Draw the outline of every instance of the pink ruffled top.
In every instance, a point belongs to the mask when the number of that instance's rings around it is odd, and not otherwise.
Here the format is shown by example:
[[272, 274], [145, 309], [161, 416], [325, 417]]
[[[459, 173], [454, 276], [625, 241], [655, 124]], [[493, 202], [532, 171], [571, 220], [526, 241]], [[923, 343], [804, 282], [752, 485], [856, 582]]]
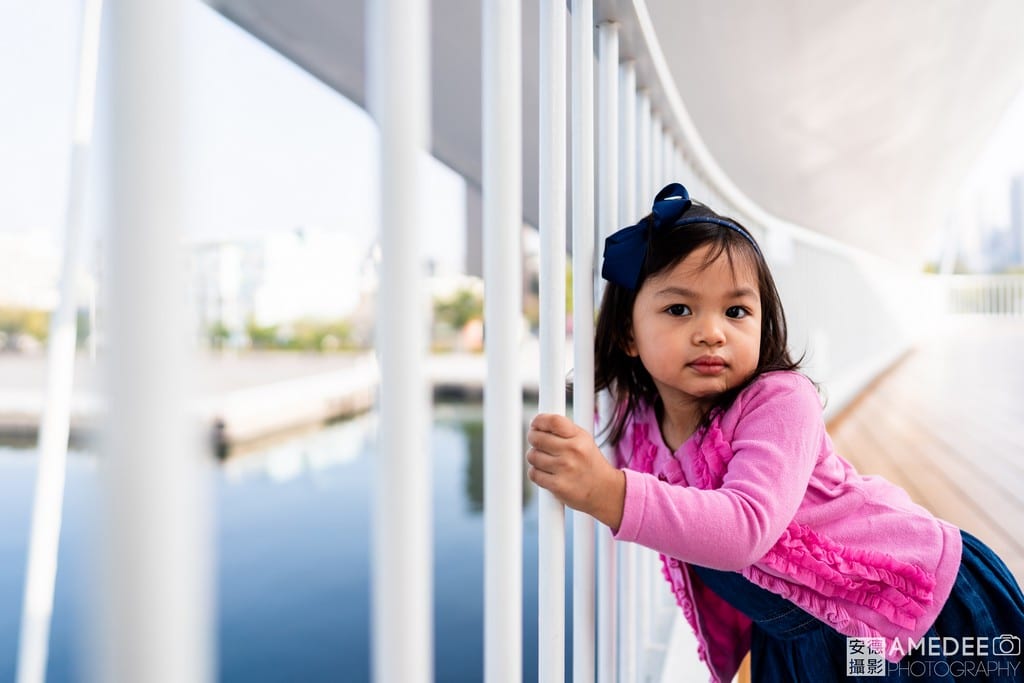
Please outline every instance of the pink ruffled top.
[[835, 451], [825, 428], [818, 394], [808, 379], [797, 372], [772, 372], [761, 376], [739, 395], [731, 407], [672, 454], [664, 443], [653, 408], [645, 406], [631, 418], [616, 453], [627, 477], [623, 519], [613, 538], [638, 543], [661, 553], [664, 575], [697, 638], [699, 657], [708, 665], [713, 683], [730, 682], [750, 647], [751, 621], [703, 585], [686, 563], [741, 572], [748, 580], [793, 602], [847, 636], [874, 637], [890, 639], [920, 639], [936, 619], [951, 590], [961, 562], [960, 528], [936, 517], [912, 501], [904, 490], [881, 477], [861, 475]]

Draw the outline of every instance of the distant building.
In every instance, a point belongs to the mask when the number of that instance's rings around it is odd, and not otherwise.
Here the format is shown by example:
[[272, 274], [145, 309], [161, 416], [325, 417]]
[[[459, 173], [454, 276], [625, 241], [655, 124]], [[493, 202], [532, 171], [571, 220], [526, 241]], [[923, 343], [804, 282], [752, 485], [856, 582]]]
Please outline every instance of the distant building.
[[226, 243], [204, 244], [193, 247], [191, 261], [192, 270], [190, 279], [199, 334], [205, 334], [218, 327], [224, 328], [228, 336], [226, 343], [231, 346], [242, 346], [247, 343], [246, 326], [248, 319], [254, 316], [256, 290], [262, 286], [265, 279], [263, 246], [257, 242], [247, 243]]
[[1019, 264], [1019, 260], [1013, 235], [1008, 229], [995, 229], [985, 235], [983, 243], [983, 253], [985, 254], [986, 272], [999, 273]]
[[60, 267], [60, 256], [52, 239], [48, 236], [37, 232], [0, 232], [0, 307], [52, 311], [58, 299], [58, 286]]
[[[59, 296], [59, 282], [63, 256], [55, 240], [42, 231], [20, 232], [0, 232], [0, 307], [50, 311], [56, 307]], [[86, 271], [92, 259], [83, 246], [76, 286], [76, 299], [78, 309], [87, 308], [96, 290], [96, 278]]]
[[972, 269], [976, 272], [999, 273], [1024, 266], [1024, 174], [1010, 178], [1008, 188], [1008, 196], [1002, 193], [996, 206], [1001, 210], [996, 214], [990, 213], [978, 222], [985, 227], [979, 232], [979, 242], [976, 250], [971, 259]]
[[261, 327], [281, 325], [302, 319], [335, 320], [348, 317], [356, 312], [366, 286], [365, 263], [369, 256], [367, 246], [348, 233], [312, 228], [299, 228], [243, 240], [198, 244], [191, 248], [192, 284], [199, 331], [206, 331], [221, 325], [231, 345], [247, 344], [246, 327], [250, 321]]

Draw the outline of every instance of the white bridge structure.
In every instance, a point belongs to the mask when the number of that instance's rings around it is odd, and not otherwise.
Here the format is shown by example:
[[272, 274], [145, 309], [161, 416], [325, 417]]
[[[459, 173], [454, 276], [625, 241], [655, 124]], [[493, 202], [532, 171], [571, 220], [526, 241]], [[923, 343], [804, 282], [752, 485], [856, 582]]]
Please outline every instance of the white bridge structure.
[[[827, 388], [829, 415], [835, 415], [934, 329], [941, 313], [1022, 315], [1021, 281], [981, 280], [923, 273], [925, 242], [938, 230], [968, 169], [1024, 80], [1024, 5], [1014, 0], [881, 0], [766, 3], [683, 0], [305, 0], [208, 0], [213, 8], [370, 112], [379, 124], [381, 147], [381, 315], [379, 333], [381, 419], [374, 559], [374, 603], [374, 679], [390, 683], [432, 680], [432, 634], [430, 482], [426, 438], [430, 407], [425, 374], [426, 322], [418, 293], [422, 261], [415, 237], [415, 208], [400, 198], [417, 194], [416, 153], [426, 149], [467, 179], [469, 264], [486, 280], [488, 385], [485, 392], [486, 510], [485, 680], [489, 682], [564, 681], [565, 650], [573, 647], [572, 681], [703, 680], [707, 675], [647, 551], [611, 544], [607, 531], [576, 515], [573, 548], [565, 547], [563, 507], [541, 492], [539, 671], [522, 671], [521, 565], [522, 415], [519, 366], [521, 227], [534, 225], [541, 234], [541, 410], [564, 412], [565, 245], [572, 244], [575, 417], [584, 426], [594, 413], [592, 335], [602, 237], [647, 212], [656, 189], [678, 179], [700, 200], [749, 226], [764, 247], [786, 306], [794, 349], [809, 348], [808, 371]], [[187, 170], [175, 145], [181, 0], [109, 1], [112, 53], [113, 223], [108, 310], [111, 420], [105, 438], [102, 617], [97, 619], [98, 681], [212, 681], [210, 540], [202, 470], [184, 409], [190, 360], [187, 341], [159, 335], [169, 316], [184, 316], [175, 248], [181, 215], [179, 185]], [[71, 347], [54, 344], [50, 350], [52, 375], [36, 506], [19, 669], [21, 683], [43, 681], [61, 496]], [[567, 633], [563, 589], [567, 552], [573, 552], [573, 631]], [[66, 262], [79, 258], [71, 240]]]

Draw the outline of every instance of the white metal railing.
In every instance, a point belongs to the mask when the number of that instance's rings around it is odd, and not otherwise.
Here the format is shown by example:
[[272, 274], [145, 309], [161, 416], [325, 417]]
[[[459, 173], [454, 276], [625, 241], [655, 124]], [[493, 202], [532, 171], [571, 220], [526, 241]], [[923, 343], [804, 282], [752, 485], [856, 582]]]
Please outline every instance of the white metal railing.
[[[594, 116], [594, 25], [592, 0], [572, 0], [571, 16], [572, 208], [573, 324], [574, 353], [573, 390], [573, 418], [576, 424], [589, 432], [593, 432], [595, 403], [594, 388], [594, 289], [593, 272], [595, 259]], [[573, 681], [595, 681], [595, 630], [596, 624], [595, 579], [595, 521], [587, 515], [573, 511]], [[559, 580], [559, 577], [540, 577], [540, 581]]]
[[80, 257], [88, 159], [91, 149], [95, 105], [94, 101], [100, 38], [102, 0], [90, 0], [84, 4], [75, 108], [68, 199], [66, 209], [63, 258], [60, 281], [60, 298], [51, 318], [49, 340], [47, 346], [47, 380], [45, 404], [39, 431], [39, 452], [20, 631], [17, 679], [18, 683], [42, 683], [45, 679], [49, 638], [54, 596], [63, 503], [77, 329], [75, 307], [76, 296], [75, 287]]
[[[94, 628], [87, 629], [90, 661], [85, 663], [93, 681], [205, 681], [213, 678], [212, 598], [209, 541], [210, 519], [201, 443], [184, 409], [190, 367], [187, 338], [165, 333], [184, 328], [178, 234], [181, 224], [180, 180], [183, 176], [179, 140], [181, 5], [175, 0], [158, 0], [144, 4], [115, 0], [110, 3], [112, 129], [118, 131], [111, 141], [111, 224], [108, 240], [110, 269], [105, 287], [112, 334], [104, 365], [110, 405], [102, 442], [100, 512], [94, 570], [98, 574], [91, 603]], [[61, 289], [48, 351], [47, 405], [40, 431], [39, 474], [35, 497], [18, 667], [18, 681], [41, 681], [44, 677], [60, 523], [74, 353], [74, 281], [78, 256], [85, 169], [92, 127], [102, 3], [97, 0], [85, 3]]]
[[[539, 411], [547, 413], [566, 414], [564, 371], [566, 312], [565, 308], [567, 163], [566, 158], [566, 35], [567, 15], [565, 2], [542, 2], [540, 9], [540, 50], [539, 193], [541, 253], [539, 279], [540, 301], [540, 352]], [[547, 490], [538, 488], [538, 680], [547, 683], [561, 682], [564, 678], [565, 658], [565, 569], [565, 507]]]
[[[618, 225], [627, 225], [637, 213], [637, 127], [638, 96], [636, 89], [636, 70], [634, 61], [628, 60], [620, 65], [619, 111], [619, 143], [618, 204], [619, 208]], [[617, 592], [618, 596], [618, 681], [638, 681], [637, 655], [638, 651], [637, 640], [638, 601], [635, 590], [640, 548], [634, 544], [618, 544], [619, 567]], [[601, 414], [611, 414], [606, 407]]]
[[[619, 80], [619, 25], [614, 22], [603, 22], [598, 27], [598, 130], [605, 133], [608, 141], [598, 147], [597, 186], [598, 203], [597, 244], [603, 246], [604, 239], [619, 227], [619, 142], [616, 138], [623, 137], [619, 119]], [[617, 549], [606, 529], [600, 529], [597, 546], [597, 680], [601, 683], [610, 683], [617, 677], [617, 628], [618, 616], [617, 591], [618, 572]], [[604, 422], [609, 420], [613, 411], [612, 399], [607, 391], [601, 393], [599, 414]], [[604, 292], [604, 282], [595, 261], [594, 273], [595, 285], [595, 301], [599, 302]], [[606, 457], [613, 460], [613, 453], [605, 452]]]
[[516, 683], [522, 680], [522, 396], [519, 363], [521, 293], [522, 167], [521, 8], [519, 0], [488, 1], [483, 4], [483, 171], [484, 260], [487, 376], [485, 398], [485, 679], [490, 683], [501, 681]]
[[100, 463], [102, 490], [97, 556], [102, 569], [95, 615], [99, 628], [99, 672], [96, 680], [115, 683], [194, 681], [200, 683], [214, 678], [211, 531], [208, 461], [186, 407], [192, 363], [186, 323], [180, 232], [183, 222], [181, 183], [185, 175], [181, 139], [183, 8], [179, 0], [112, 1], [111, 7], [111, 131], [111, 213], [109, 279], [106, 287], [110, 334], [103, 363], [109, 392], [109, 408]]
[[990, 316], [1024, 316], [1024, 275], [943, 275], [947, 312], [956, 315], [974, 314]]
[[416, 205], [408, 198], [419, 196], [421, 181], [418, 157], [426, 145], [429, 115], [429, 64], [428, 3], [424, 0], [385, 0], [369, 4], [368, 64], [371, 111], [378, 124], [380, 152], [379, 204], [381, 209], [381, 246], [380, 309], [388, 314], [377, 316], [381, 418], [374, 478], [373, 561], [373, 668], [375, 679], [386, 683], [425, 682], [433, 680], [433, 592], [431, 474], [429, 451], [429, 397], [425, 366], [427, 343], [421, 243], [416, 230]]

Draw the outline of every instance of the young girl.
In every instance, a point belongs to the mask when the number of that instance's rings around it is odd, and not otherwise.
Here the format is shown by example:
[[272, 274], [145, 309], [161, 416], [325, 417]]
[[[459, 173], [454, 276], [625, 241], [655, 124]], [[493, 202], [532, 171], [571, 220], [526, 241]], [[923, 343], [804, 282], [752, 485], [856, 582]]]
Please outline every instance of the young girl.
[[615, 539], [642, 544], [661, 553], [663, 572], [697, 638], [699, 654], [717, 683], [729, 683], [749, 650], [754, 682], [898, 681], [1024, 680], [1019, 647], [1024, 633], [1024, 594], [1003, 562], [984, 543], [912, 502], [904, 490], [880, 477], [859, 475], [834, 449], [824, 426], [817, 390], [788, 353], [785, 318], [776, 288], [762, 253], [747, 229], [690, 199], [683, 185], [671, 184], [657, 194], [651, 215], [607, 239], [602, 276], [609, 281], [599, 313], [596, 340], [596, 389], [611, 391], [616, 403], [608, 437], [621, 470], [608, 463], [592, 437], [561, 415], [538, 414], [528, 434], [529, 478], [567, 504], [608, 525]]

